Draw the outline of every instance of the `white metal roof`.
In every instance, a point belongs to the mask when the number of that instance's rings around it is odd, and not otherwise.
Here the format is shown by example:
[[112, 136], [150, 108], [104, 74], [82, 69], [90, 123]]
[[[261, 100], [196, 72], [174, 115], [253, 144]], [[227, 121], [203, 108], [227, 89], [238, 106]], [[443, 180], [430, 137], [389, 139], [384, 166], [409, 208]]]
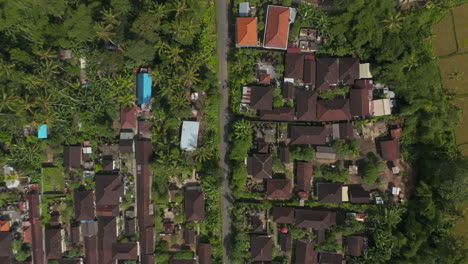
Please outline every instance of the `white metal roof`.
[[198, 140], [199, 126], [199, 122], [193, 121], [183, 121], [182, 128], [180, 147], [183, 150], [192, 151], [196, 149], [197, 147]]

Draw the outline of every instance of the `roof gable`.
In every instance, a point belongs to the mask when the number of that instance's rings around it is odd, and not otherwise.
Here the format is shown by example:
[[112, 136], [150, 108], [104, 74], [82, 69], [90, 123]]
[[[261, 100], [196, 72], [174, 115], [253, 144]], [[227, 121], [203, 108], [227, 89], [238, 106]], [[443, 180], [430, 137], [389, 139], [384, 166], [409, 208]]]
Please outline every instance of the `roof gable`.
[[273, 222], [277, 223], [290, 224], [294, 223], [294, 208], [290, 207], [275, 207], [272, 209], [273, 221]]
[[318, 97], [317, 93], [316, 93], [312, 91], [311, 91], [304, 90], [300, 91], [296, 97], [296, 110], [297, 108], [296, 116], [298, 120], [303, 121], [316, 121], [316, 105]]
[[318, 183], [317, 186], [317, 193], [319, 202], [324, 203], [341, 203], [342, 201], [342, 183]]
[[295, 264], [303, 264], [316, 263], [318, 254], [317, 253], [314, 249], [314, 243], [311, 241], [302, 240], [302, 239], [297, 241], [296, 245], [295, 256]]
[[256, 86], [251, 88], [251, 92], [250, 107], [251, 109], [260, 110], [272, 110], [273, 104], [273, 89], [270, 87], [258, 86]]
[[295, 222], [296, 226], [304, 228], [327, 229], [332, 225], [336, 223], [336, 212], [305, 209], [295, 209], [296, 216], [296, 220]]
[[264, 236], [253, 236], [251, 239], [251, 260], [254, 261], [271, 261], [272, 259], [272, 254], [273, 242], [271, 238], [272, 237]]
[[256, 46], [257, 44], [257, 17], [238, 17], [237, 20], [237, 46]]
[[303, 54], [299, 53], [286, 53], [285, 62], [285, 72], [284, 77], [287, 78], [291, 78], [298, 79], [302, 80], [304, 77], [304, 60], [305, 56]]
[[124, 129], [132, 129], [136, 127], [136, 109], [132, 107], [123, 107], [125, 108], [121, 108], [121, 114], [120, 112], [121, 118], [121, 127]]
[[249, 157], [247, 161], [248, 173], [255, 178], [260, 179], [267, 179], [272, 177], [272, 173], [273, 159], [271, 154], [260, 154], [256, 153]]
[[184, 193], [184, 209], [186, 221], [191, 222], [196, 221], [200, 221], [204, 220], [205, 216], [205, 204], [204, 195], [202, 191], [200, 190], [186, 190]]
[[352, 115], [355, 116], [369, 116], [370, 114], [370, 98], [371, 100], [370, 94], [369, 96], [370, 91], [366, 89], [351, 89], [350, 92], [350, 110]]
[[330, 131], [329, 127], [325, 126], [291, 126], [290, 130], [291, 134], [290, 136], [291, 140], [290, 144], [295, 145], [323, 145], [327, 143], [327, 136], [329, 136], [331, 131]]
[[310, 192], [312, 183], [312, 178], [313, 168], [312, 163], [306, 162], [297, 162], [296, 167], [296, 189], [299, 191], [308, 192], [306, 193]]
[[385, 160], [396, 160], [400, 158], [400, 145], [398, 139], [392, 139], [394, 140], [381, 141], [380, 143], [382, 158]]
[[287, 7], [269, 5], [267, 12], [267, 17], [265, 33], [264, 40], [264, 47], [270, 48], [287, 49], [287, 42], [289, 33], [289, 29], [290, 9]]
[[320, 121], [333, 121], [350, 120], [351, 118], [350, 110], [349, 105], [349, 101], [346, 99], [335, 99], [331, 100], [321, 100], [317, 101], [317, 119]]
[[76, 220], [81, 221], [88, 220], [92, 220], [95, 218], [94, 213], [94, 201], [93, 192], [91, 191], [75, 191], [74, 194], [74, 202], [75, 216]]

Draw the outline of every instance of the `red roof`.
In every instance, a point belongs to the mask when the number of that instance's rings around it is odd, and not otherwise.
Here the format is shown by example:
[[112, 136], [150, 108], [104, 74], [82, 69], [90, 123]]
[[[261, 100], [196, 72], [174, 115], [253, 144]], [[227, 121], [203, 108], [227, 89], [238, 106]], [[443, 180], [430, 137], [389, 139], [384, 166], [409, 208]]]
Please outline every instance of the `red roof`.
[[238, 17], [237, 20], [237, 25], [236, 44], [239, 46], [253, 46], [257, 45], [257, 17]]
[[23, 242], [26, 243], [31, 243], [32, 241], [32, 232], [31, 225], [27, 225], [23, 226]]
[[287, 42], [289, 33], [289, 29], [290, 9], [287, 7], [275, 6], [269, 5], [267, 13], [267, 22], [265, 32], [264, 43], [264, 47], [278, 48], [283, 49], [287, 49]]
[[317, 119], [320, 121], [333, 121], [350, 120], [351, 116], [349, 104], [349, 100], [345, 99], [335, 99], [333, 100], [323, 100], [317, 101]]
[[381, 141], [380, 143], [382, 158], [385, 160], [396, 160], [400, 158], [400, 147], [398, 139], [392, 139], [394, 140]]
[[391, 137], [394, 139], [398, 139], [400, 138], [402, 133], [402, 129], [400, 128], [395, 128], [397, 129], [393, 129], [389, 132], [391, 133]]
[[121, 127], [125, 129], [132, 129], [136, 127], [136, 112], [135, 108], [127, 107], [121, 109]]
[[262, 73], [261, 72], [259, 81], [261, 84], [265, 84], [269, 85], [271, 81], [271, 75], [266, 73]]
[[308, 192], [311, 190], [311, 185], [313, 169], [312, 163], [304, 162], [299, 162], [297, 163], [296, 174], [296, 186], [297, 190], [301, 191]]

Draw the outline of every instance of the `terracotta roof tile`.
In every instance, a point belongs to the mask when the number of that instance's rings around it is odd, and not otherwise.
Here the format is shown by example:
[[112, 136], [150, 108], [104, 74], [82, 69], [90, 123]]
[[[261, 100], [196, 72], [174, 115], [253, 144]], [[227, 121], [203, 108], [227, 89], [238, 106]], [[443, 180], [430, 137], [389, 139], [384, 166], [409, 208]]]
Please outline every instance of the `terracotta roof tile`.
[[308, 192], [306, 193], [310, 192], [312, 183], [312, 178], [313, 168], [312, 163], [306, 162], [297, 162], [296, 167], [296, 189], [299, 191]]
[[395, 139], [391, 140], [381, 141], [380, 143], [382, 158], [385, 160], [396, 160], [400, 158], [401, 157], [400, 150], [400, 145], [398, 139]]
[[272, 210], [273, 222], [277, 223], [290, 224], [294, 223], [295, 216], [294, 215], [294, 208], [290, 207], [274, 207]]
[[275, 6], [269, 5], [267, 12], [267, 20], [265, 32], [264, 43], [264, 47], [276, 48], [283, 49], [287, 49], [287, 42], [289, 33], [289, 29], [290, 9], [287, 7]]
[[350, 120], [351, 116], [349, 104], [349, 100], [345, 99], [334, 99], [332, 100], [321, 100], [317, 101], [317, 117], [319, 121], [335, 121]]
[[237, 46], [256, 46], [257, 44], [257, 17], [238, 17], [237, 20], [237, 33], [236, 37], [237, 42]]
[[250, 251], [251, 255], [251, 260], [255, 262], [256, 261], [271, 261], [272, 259], [272, 254], [273, 242], [271, 238], [272, 237], [264, 236], [252, 236], [251, 241], [251, 247]]

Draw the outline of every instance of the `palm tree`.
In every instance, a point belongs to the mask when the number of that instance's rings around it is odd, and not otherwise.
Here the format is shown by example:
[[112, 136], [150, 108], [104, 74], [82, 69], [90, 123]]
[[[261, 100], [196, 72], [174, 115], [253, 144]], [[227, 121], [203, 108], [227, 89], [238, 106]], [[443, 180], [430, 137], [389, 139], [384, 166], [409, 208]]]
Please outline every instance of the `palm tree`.
[[105, 24], [101, 22], [100, 23], [96, 23], [94, 27], [96, 34], [97, 39], [103, 40], [104, 41], [108, 41], [114, 45], [115, 45], [111, 38], [115, 33], [112, 32], [113, 28], [113, 26], [109, 24]]
[[190, 10], [189, 9], [186, 4], [185, 0], [174, 0], [176, 1], [172, 1], [172, 11], [175, 11], [176, 15], [176, 17], [180, 15], [182, 13], [188, 10]]
[[123, 106], [121, 107], [133, 107], [135, 104], [136, 98], [135, 94], [131, 93], [128, 93], [124, 95], [120, 95], [117, 99], [117, 102]]
[[388, 15], [387, 19], [385, 19], [382, 21], [386, 24], [386, 28], [390, 31], [397, 31], [402, 28], [402, 23], [404, 19], [405, 18], [401, 16], [401, 13], [397, 12], [399, 13], [389, 14]]
[[154, 3], [153, 8], [153, 9], [148, 12], [153, 13], [153, 18], [158, 21], [159, 21], [165, 18], [170, 11], [165, 4], [161, 3]]
[[252, 133], [252, 124], [248, 121], [244, 119], [241, 119], [234, 124], [234, 137], [237, 139], [242, 139], [246, 137]]
[[161, 40], [156, 43], [155, 47], [157, 51], [159, 56], [166, 54], [171, 47], [168, 43], [162, 40]]
[[193, 154], [195, 158], [196, 161], [201, 163], [206, 161], [213, 157], [213, 150], [212, 145], [211, 147], [209, 143], [208, 145], [200, 147], [195, 150]]
[[192, 85], [197, 83], [201, 80], [198, 79], [199, 74], [198, 73], [198, 68], [197, 66], [187, 65], [180, 70], [182, 70], [181, 79], [183, 81], [183, 85], [187, 87], [191, 87]]
[[405, 58], [403, 68], [410, 70], [419, 65], [418, 62], [418, 58], [415, 52], [412, 52], [410, 56], [408, 56]]
[[107, 9], [109, 10], [103, 10], [102, 9], [101, 14], [103, 17], [104, 22], [109, 25], [118, 25], [120, 24], [120, 20], [116, 18], [121, 14], [119, 13], [113, 13], [113, 10], [111, 9]]
[[34, 54], [38, 56], [42, 60], [49, 60], [54, 59], [58, 57], [57, 53], [49, 48], [47, 49], [42, 49], [33, 51]]
[[176, 47], [177, 46], [172, 46], [171, 48], [170, 46], [166, 53], [166, 57], [172, 64], [176, 64], [181, 61], [181, 59], [180, 55], [183, 51], [183, 50]]
[[20, 98], [12, 93], [8, 93], [4, 90], [1, 94], [0, 107], [0, 112], [2, 112], [9, 111], [14, 112], [18, 111], [19, 101], [20, 103]]

